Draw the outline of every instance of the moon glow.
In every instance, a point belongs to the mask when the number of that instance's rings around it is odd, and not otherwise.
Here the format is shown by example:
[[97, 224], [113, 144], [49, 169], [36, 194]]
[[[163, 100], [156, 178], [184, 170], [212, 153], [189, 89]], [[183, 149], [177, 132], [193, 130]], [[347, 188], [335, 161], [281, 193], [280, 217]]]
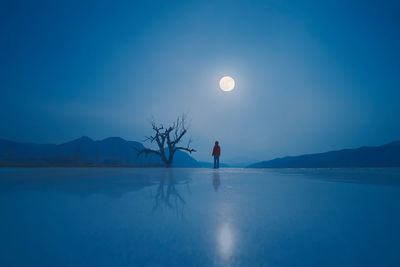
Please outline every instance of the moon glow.
[[229, 76], [225, 76], [221, 78], [219, 83], [221, 90], [225, 91], [229, 91], [233, 90], [235, 86], [235, 82], [233, 78]]

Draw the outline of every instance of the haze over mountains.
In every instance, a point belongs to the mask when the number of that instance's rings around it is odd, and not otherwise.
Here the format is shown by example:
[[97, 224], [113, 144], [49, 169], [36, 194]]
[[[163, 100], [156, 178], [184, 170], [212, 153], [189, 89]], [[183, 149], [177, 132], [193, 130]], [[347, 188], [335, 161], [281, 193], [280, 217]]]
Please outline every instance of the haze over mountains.
[[[164, 166], [158, 156], [150, 153], [147, 157], [143, 154], [138, 157], [135, 148], [140, 149], [144, 148], [143, 144], [133, 141], [128, 141], [118, 137], [112, 137], [97, 141], [95, 141], [88, 137], [85, 136], [59, 145], [53, 144], [44, 144], [24, 143], [16, 142], [0, 139], [0, 166], [97, 166], [116, 166], [139, 167]], [[291, 156], [256, 163], [246, 166], [252, 168], [308, 168], [331, 167], [335, 168], [346, 167], [400, 167], [400, 141], [396, 141], [380, 146], [361, 147], [356, 149], [346, 149], [322, 153]], [[174, 157], [174, 167], [204, 167], [211, 168], [213, 163], [207, 162], [200, 162], [196, 160], [190, 155], [185, 152], [177, 151]], [[245, 167], [245, 162], [242, 164], [225, 164], [221, 161], [221, 167]]]
[[331, 167], [336, 167], [338, 168], [343, 167], [347, 168], [352, 167], [400, 167], [400, 141], [396, 141], [380, 146], [367, 146], [354, 149], [346, 149], [321, 153], [285, 157], [257, 163], [250, 165], [251, 168], [308, 168]]
[[[26, 165], [49, 166], [95, 166], [99, 165], [106, 166], [130, 166], [134, 167], [149, 166], [163, 166], [158, 156], [150, 153], [147, 157], [143, 154], [138, 157], [135, 148], [140, 149], [145, 147], [139, 142], [125, 140], [119, 137], [112, 137], [97, 141], [95, 141], [88, 137], [84, 136], [82, 137], [59, 145], [53, 144], [44, 144], [22, 143], [0, 139], [0, 165]], [[187, 153], [180, 151], [176, 151], [174, 158], [174, 167], [200, 167], [199, 163]]]

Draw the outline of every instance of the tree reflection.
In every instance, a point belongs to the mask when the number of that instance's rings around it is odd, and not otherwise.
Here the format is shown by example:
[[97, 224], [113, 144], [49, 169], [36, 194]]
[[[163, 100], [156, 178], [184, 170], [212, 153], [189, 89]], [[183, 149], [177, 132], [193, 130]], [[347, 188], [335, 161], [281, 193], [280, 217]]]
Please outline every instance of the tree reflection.
[[155, 199], [155, 204], [153, 208], [153, 212], [159, 210], [163, 211], [164, 209], [168, 210], [172, 210], [178, 218], [183, 218], [183, 213], [186, 203], [184, 199], [181, 195], [176, 188], [176, 184], [188, 184], [187, 180], [179, 183], [174, 180], [173, 170], [167, 170], [163, 176], [160, 179], [159, 185], [158, 185], [154, 199]]

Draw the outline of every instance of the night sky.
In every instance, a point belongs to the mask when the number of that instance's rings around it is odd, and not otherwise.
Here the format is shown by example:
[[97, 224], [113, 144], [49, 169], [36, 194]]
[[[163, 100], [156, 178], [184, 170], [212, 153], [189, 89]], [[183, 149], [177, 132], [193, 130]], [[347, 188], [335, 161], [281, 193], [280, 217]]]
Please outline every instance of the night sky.
[[[0, 1], [0, 89], [0, 138], [27, 142], [60, 143], [85, 135], [97, 140], [111, 136], [119, 136], [129, 140], [141, 141], [152, 132], [148, 122], [153, 116], [156, 121], [168, 123], [184, 112], [191, 120], [190, 134], [199, 153], [194, 155], [197, 160], [210, 160], [214, 140], [220, 141], [224, 161], [265, 160], [280, 156], [317, 152], [366, 145], [377, 145], [400, 139], [400, 1], [177, 1]], [[235, 78], [236, 86], [230, 93], [219, 90], [219, 80], [224, 74]]]

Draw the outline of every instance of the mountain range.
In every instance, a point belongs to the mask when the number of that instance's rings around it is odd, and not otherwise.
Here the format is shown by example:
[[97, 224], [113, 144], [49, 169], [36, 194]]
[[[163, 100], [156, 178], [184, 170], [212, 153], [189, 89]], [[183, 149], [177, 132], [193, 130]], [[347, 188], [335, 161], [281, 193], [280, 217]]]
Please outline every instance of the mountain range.
[[[150, 153], [147, 157], [143, 154], [138, 157], [135, 149], [142, 149], [145, 147], [139, 142], [125, 140], [119, 137], [112, 137], [96, 141], [88, 137], [84, 136], [83, 137], [61, 144], [45, 144], [23, 143], [0, 139], [0, 166], [113, 166], [136, 167], [164, 166], [158, 156]], [[380, 146], [367, 146], [354, 149], [346, 149], [321, 153], [291, 156], [256, 163], [246, 166], [249, 168], [322, 168], [326, 167], [330, 168], [375, 167], [400, 167], [400, 141], [396, 141]], [[174, 157], [174, 167], [201, 167], [212, 168], [212, 163], [198, 161], [185, 152], [178, 150]], [[234, 165], [221, 163], [221, 167], [243, 167]]]
[[297, 156], [290, 156], [281, 158], [277, 158], [272, 160], [260, 162], [247, 166], [251, 168], [311, 168], [328, 167], [337, 168], [344, 167], [342, 168], [361, 167], [400, 167], [400, 141], [396, 141], [380, 146], [368, 146], [355, 149], [346, 149], [322, 153], [301, 155]]
[[[53, 144], [45, 144], [23, 143], [0, 139], [0, 166], [8, 166], [12, 165], [21, 166], [128, 166], [132, 167], [155, 166], [164, 166], [157, 155], [149, 154], [147, 157], [143, 154], [138, 157], [135, 149], [144, 149], [143, 144], [133, 141], [128, 141], [118, 137], [112, 137], [97, 141], [95, 141], [88, 137], [85, 136], [59, 145]], [[175, 153], [173, 166], [178, 167], [200, 167], [200, 164], [192, 157], [188, 154], [179, 150]]]

